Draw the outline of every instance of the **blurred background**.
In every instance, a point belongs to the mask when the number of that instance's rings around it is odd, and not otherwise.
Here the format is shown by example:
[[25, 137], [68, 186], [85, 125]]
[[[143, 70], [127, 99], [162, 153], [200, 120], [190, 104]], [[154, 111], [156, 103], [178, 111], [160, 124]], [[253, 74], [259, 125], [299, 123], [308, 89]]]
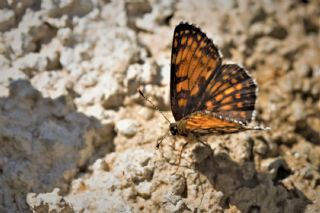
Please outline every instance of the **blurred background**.
[[[119, 0], [44, 0], [0, 1], [0, 212], [220, 212], [318, 212], [320, 207], [320, 2], [315, 0], [265, 0], [261, 1], [209, 0]], [[201, 28], [221, 50], [225, 63], [235, 62], [243, 65], [258, 82], [259, 94], [256, 105], [257, 116], [255, 123], [271, 127], [271, 131], [249, 132], [223, 136], [210, 136], [206, 140], [210, 148], [198, 143], [190, 144], [182, 155], [182, 164], [177, 172], [178, 151], [185, 139], [168, 136], [159, 149], [154, 148], [158, 138], [166, 135], [169, 125], [136, 91], [139, 87], [172, 121], [169, 92], [171, 46], [174, 27], [182, 21], [192, 23]]]

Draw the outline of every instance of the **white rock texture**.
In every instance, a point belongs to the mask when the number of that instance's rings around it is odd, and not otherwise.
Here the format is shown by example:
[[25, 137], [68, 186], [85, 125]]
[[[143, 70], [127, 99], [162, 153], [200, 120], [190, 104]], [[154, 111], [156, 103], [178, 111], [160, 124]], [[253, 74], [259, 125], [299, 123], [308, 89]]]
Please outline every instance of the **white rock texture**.
[[[0, 1], [0, 212], [239, 212], [317, 212], [320, 208], [320, 145], [320, 98], [319, 1], [291, 1], [179, 0], [61, 0], [57, 1], [47, 0]], [[208, 144], [199, 143], [167, 134], [169, 124], [150, 104], [137, 93], [138, 88], [174, 123], [170, 110], [170, 68], [172, 35], [175, 26], [182, 21], [188, 21], [200, 27], [211, 38], [224, 55], [224, 63], [231, 61], [243, 64], [258, 82], [259, 92], [256, 109], [258, 122], [271, 127], [271, 131], [251, 132], [222, 136], [211, 136], [202, 140]], [[181, 163], [178, 167], [181, 147], [187, 140], [189, 144], [181, 154]], [[162, 142], [156, 150], [156, 143], [162, 138]]]
[[39, 192], [43, 190], [51, 190], [55, 187], [59, 187], [64, 191], [68, 189], [68, 184], [77, 173], [80, 168], [85, 165], [97, 147], [104, 143], [109, 143], [110, 150], [112, 146], [111, 137], [104, 137], [99, 131], [110, 131], [106, 128], [113, 128], [109, 126], [104, 127], [98, 120], [90, 118], [81, 113], [75, 112], [75, 106], [70, 97], [66, 96], [61, 96], [55, 99], [45, 98], [25, 80], [18, 80], [11, 84], [10, 89], [10, 96], [0, 99], [1, 117], [0, 128], [1, 148], [0, 152], [1, 170], [1, 197], [6, 199], [1, 200], [1, 210], [10, 209], [13, 211], [25, 211], [30, 208], [26, 207], [25, 199], [26, 191]]
[[134, 136], [137, 133], [139, 125], [135, 120], [128, 119], [124, 119], [119, 121], [118, 121], [115, 126], [117, 132], [120, 134], [130, 137]]

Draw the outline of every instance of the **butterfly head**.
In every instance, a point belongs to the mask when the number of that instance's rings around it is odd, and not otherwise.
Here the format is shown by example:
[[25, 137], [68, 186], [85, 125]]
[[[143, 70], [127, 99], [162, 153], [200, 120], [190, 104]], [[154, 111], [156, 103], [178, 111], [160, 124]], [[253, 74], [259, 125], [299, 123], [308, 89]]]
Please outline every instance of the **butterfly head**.
[[177, 135], [179, 133], [177, 125], [177, 123], [170, 123], [169, 129], [172, 135]]

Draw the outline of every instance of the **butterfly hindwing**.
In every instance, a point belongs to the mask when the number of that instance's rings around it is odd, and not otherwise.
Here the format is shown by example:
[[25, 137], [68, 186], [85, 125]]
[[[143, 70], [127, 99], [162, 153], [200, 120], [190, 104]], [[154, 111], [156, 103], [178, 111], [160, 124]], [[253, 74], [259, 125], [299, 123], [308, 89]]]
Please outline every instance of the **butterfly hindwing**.
[[187, 132], [191, 132], [197, 134], [197, 135], [208, 134], [224, 134], [237, 132], [241, 130], [245, 130], [246, 128], [242, 123], [232, 120], [226, 119], [222, 117], [216, 113], [214, 113], [207, 111], [203, 111], [201, 112], [196, 112], [189, 115], [183, 119], [185, 123], [184, 128]]
[[171, 70], [171, 83], [170, 87], [171, 97], [171, 106], [174, 117], [176, 121], [180, 120], [187, 115], [198, 110], [197, 105], [201, 98], [201, 93], [203, 93], [210, 81], [219, 69], [217, 69], [221, 64], [221, 57], [217, 48], [209, 38], [197, 27], [185, 23], [181, 23], [175, 28], [172, 47]]
[[235, 64], [227, 64], [221, 66], [219, 75], [212, 79], [208, 85], [204, 93], [204, 97], [202, 98], [201, 105], [200, 109], [209, 111], [214, 112], [221, 116], [225, 118], [236, 120], [246, 124], [251, 121], [254, 111], [255, 104], [256, 98], [256, 91], [257, 87], [254, 81], [245, 69]]

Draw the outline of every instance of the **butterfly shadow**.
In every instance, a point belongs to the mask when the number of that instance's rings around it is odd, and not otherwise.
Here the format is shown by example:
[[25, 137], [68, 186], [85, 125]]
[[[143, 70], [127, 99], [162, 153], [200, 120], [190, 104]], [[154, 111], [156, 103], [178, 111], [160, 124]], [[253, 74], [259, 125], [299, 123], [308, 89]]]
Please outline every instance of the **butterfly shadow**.
[[308, 124], [307, 120], [303, 119], [297, 121], [295, 129], [295, 132], [300, 135], [305, 139], [312, 144], [316, 145], [320, 145], [320, 133], [313, 128], [310, 124]]
[[[311, 203], [304, 193], [295, 187], [287, 188], [281, 181], [292, 174], [291, 170], [282, 166], [272, 173], [260, 172], [255, 169], [255, 164], [253, 159], [250, 159], [241, 165], [233, 160], [231, 158], [227, 151], [222, 152], [220, 151], [217, 152], [208, 146], [206, 152], [211, 149], [211, 153], [205, 158], [195, 164], [195, 168], [198, 172], [206, 177], [208, 181], [215, 191], [220, 191], [224, 194], [219, 205], [225, 210], [234, 206], [242, 212], [303, 212], [307, 205]], [[199, 155], [205, 148], [200, 146], [202, 150], [198, 150]], [[196, 148], [193, 152], [197, 152]]]

